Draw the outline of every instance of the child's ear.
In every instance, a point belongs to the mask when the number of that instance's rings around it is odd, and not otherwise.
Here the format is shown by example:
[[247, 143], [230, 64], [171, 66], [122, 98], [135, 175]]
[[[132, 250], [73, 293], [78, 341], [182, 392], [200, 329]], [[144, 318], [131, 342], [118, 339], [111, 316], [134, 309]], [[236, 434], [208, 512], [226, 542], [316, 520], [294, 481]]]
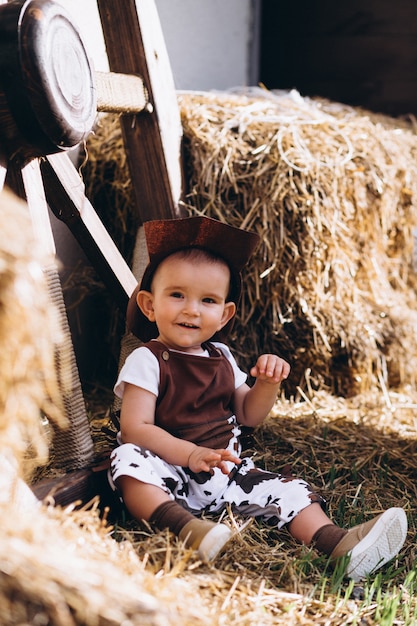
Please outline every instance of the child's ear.
[[136, 300], [137, 304], [142, 313], [147, 317], [149, 321], [154, 322], [155, 318], [153, 306], [153, 294], [150, 292], [145, 290], [141, 290], [137, 293]]
[[232, 319], [236, 312], [236, 307], [235, 303], [230, 301], [225, 303], [224, 309], [221, 321], [219, 325], [218, 331], [220, 330]]

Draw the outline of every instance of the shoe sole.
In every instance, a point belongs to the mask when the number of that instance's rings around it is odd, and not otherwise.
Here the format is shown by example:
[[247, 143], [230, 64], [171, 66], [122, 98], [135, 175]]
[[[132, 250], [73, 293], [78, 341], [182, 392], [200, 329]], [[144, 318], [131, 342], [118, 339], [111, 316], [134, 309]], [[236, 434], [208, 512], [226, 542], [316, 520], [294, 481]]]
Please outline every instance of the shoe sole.
[[369, 532], [353, 549], [350, 555], [350, 560], [346, 572], [347, 576], [351, 578], [356, 582], [360, 580], [381, 567], [397, 555], [405, 541], [407, 533], [407, 519], [404, 511], [400, 508], [394, 507], [386, 511], [377, 521], [373, 527]]
[[215, 526], [205, 535], [198, 548], [199, 558], [205, 562], [211, 562], [219, 553], [226, 544], [232, 538], [233, 534], [232, 530], [224, 524], [219, 524]]

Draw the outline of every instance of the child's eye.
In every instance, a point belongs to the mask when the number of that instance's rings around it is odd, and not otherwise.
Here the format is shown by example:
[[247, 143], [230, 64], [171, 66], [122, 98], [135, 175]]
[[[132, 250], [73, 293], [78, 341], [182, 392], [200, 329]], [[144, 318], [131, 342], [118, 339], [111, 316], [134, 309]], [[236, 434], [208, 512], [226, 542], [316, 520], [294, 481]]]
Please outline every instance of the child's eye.
[[203, 302], [206, 303], [210, 303], [208, 304], [215, 303], [215, 300], [213, 298], [209, 297], [205, 298], [203, 298]]
[[181, 298], [183, 297], [181, 293], [179, 292], [173, 292], [169, 295], [171, 295], [171, 297], [176, 298]]

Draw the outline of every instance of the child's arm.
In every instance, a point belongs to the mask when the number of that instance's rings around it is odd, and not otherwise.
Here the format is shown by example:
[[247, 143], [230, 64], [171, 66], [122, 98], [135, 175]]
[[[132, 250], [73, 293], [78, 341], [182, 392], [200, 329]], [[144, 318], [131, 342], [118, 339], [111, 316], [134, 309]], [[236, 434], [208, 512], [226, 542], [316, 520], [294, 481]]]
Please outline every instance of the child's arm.
[[240, 459], [224, 449], [215, 450], [199, 446], [191, 442], [175, 437], [163, 429], [155, 425], [154, 420], [156, 401], [156, 396], [152, 393], [135, 385], [126, 383], [122, 403], [120, 421], [121, 436], [123, 443], [132, 443], [144, 447], [153, 452], [168, 463], [190, 468], [194, 472], [210, 471], [215, 467], [219, 467], [224, 474], [229, 472], [225, 461], [230, 461], [234, 463], [240, 463]]
[[271, 410], [276, 399], [281, 382], [288, 377], [290, 370], [289, 364], [283, 359], [275, 355], [269, 354], [264, 354], [259, 357], [255, 366], [251, 369], [250, 374], [256, 378], [255, 384], [251, 388], [245, 384], [236, 389], [234, 399], [236, 416], [239, 423], [245, 426], [254, 427], [261, 423]]

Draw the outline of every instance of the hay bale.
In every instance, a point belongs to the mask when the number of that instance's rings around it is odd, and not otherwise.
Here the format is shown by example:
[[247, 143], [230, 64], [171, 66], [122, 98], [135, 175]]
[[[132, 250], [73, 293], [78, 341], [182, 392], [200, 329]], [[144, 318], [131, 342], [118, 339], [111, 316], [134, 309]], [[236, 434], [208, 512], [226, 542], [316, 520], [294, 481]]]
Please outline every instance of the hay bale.
[[374, 386], [414, 383], [417, 351], [415, 273], [413, 267], [413, 232], [417, 219], [417, 137], [411, 124], [322, 100], [302, 98], [296, 92], [272, 94], [259, 90], [252, 96], [225, 94], [182, 94], [179, 99], [188, 158], [189, 187], [186, 200], [195, 210], [238, 226], [251, 227], [261, 235], [262, 244], [246, 275], [246, 293], [235, 334], [235, 345], [243, 356], [276, 349], [293, 364], [291, 391], [299, 384], [305, 387], [305, 372], [312, 372], [310, 384], [348, 395], [365, 391]]
[[187, 594], [185, 583], [173, 580], [162, 582], [146, 570], [129, 542], [116, 543], [110, 536], [111, 528], [99, 518], [96, 505], [84, 510], [42, 508], [31, 515], [18, 514], [12, 503], [7, 510], [1, 510], [0, 571], [0, 612], [3, 625], [32, 624], [52, 624], [56, 626], [117, 626], [124, 623], [133, 626], [167, 626], [205, 624], [204, 613], [191, 603], [185, 608], [182, 600]]
[[[202, 213], [240, 227], [248, 227], [260, 233], [263, 242], [245, 274], [245, 292], [231, 344], [247, 368], [260, 351], [277, 351], [292, 363], [292, 375], [287, 383], [287, 393], [294, 394], [299, 386], [321, 388], [349, 396], [372, 389], [415, 383], [417, 345], [416, 278], [413, 262], [413, 233], [417, 220], [417, 138], [413, 124], [323, 100], [303, 98], [296, 92], [273, 93], [254, 89], [246, 95], [227, 93], [180, 93], [178, 99], [184, 132], [186, 180], [186, 204], [191, 214]], [[114, 223], [114, 211], [130, 209], [130, 183], [116, 117], [102, 117], [95, 136], [88, 143], [89, 174], [86, 179], [92, 195], [102, 200], [109, 182], [106, 174], [122, 163], [111, 181], [120, 197], [114, 199], [118, 207], [103, 218], [106, 223]]]
[[[51, 305], [43, 269], [45, 262], [49, 265], [55, 260], [47, 258], [39, 243], [35, 240], [27, 206], [5, 189], [0, 194], [0, 226], [2, 234], [0, 245], [0, 341], [2, 348], [0, 354], [0, 450], [9, 463], [22, 470], [24, 476], [28, 477], [33, 469], [33, 465], [45, 462], [49, 455], [48, 442], [41, 418], [41, 412], [55, 423], [63, 427], [65, 423], [62, 412], [62, 402], [56, 366], [59, 362], [58, 350], [63, 340], [56, 309]], [[64, 378], [62, 382], [65, 390], [65, 371], [60, 371]]]

